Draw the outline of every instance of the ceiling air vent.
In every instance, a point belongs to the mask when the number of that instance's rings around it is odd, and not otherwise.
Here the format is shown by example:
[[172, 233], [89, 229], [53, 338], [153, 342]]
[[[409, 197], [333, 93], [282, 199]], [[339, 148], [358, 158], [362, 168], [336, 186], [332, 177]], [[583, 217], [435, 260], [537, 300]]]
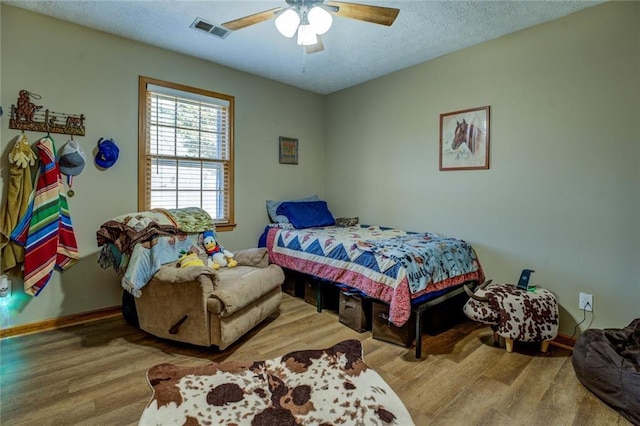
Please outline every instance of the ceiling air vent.
[[196, 20], [191, 24], [190, 28], [205, 32], [218, 38], [225, 39], [231, 32], [231, 31], [219, 25], [213, 24], [204, 20], [201, 18], [196, 18]]

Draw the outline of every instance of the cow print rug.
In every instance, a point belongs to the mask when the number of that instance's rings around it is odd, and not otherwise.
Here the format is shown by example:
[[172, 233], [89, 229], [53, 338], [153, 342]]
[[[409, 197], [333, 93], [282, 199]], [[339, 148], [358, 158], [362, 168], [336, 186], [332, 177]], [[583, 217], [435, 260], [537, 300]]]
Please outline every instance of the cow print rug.
[[236, 425], [400, 425], [405, 426], [414, 424], [405, 406], [381, 376], [364, 363], [360, 340], [346, 340], [324, 350], [305, 350], [293, 352], [274, 359], [262, 361], [213, 363], [198, 367], [182, 367], [170, 364], [160, 364], [150, 369], [147, 374], [148, 381], [153, 390], [153, 397], [141, 416], [139, 425], [204, 425], [213, 424]]

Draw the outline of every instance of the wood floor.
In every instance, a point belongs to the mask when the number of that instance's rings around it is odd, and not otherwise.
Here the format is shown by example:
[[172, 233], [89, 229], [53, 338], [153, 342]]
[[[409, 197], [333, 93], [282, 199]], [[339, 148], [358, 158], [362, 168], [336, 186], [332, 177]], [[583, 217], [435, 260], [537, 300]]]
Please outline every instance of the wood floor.
[[463, 322], [437, 335], [424, 334], [422, 359], [416, 361], [413, 350], [373, 339], [370, 332], [358, 333], [339, 323], [335, 311], [316, 313], [315, 308], [299, 299], [284, 294], [280, 314], [275, 315], [221, 354], [215, 348], [201, 348], [159, 340], [127, 324], [119, 317], [37, 334], [10, 338], [0, 341], [0, 425], [134, 425], [152, 395], [144, 373], [154, 365], [165, 362], [183, 365], [201, 365], [212, 361], [269, 359], [293, 350], [329, 347], [341, 340], [354, 338], [363, 341], [365, 362], [380, 374], [403, 400], [418, 425], [629, 425], [627, 421], [585, 389], [576, 378], [568, 350], [552, 346], [546, 355], [538, 352], [536, 346], [516, 344], [513, 353], [507, 353], [503, 347], [493, 347], [490, 329], [474, 322]]

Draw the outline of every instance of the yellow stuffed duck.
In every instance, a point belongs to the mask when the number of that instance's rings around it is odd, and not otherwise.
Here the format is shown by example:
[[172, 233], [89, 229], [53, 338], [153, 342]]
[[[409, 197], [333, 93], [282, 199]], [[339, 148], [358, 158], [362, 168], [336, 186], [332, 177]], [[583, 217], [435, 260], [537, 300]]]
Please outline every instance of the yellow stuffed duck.
[[199, 258], [197, 253], [191, 251], [183, 253], [178, 261], [177, 265], [181, 268], [185, 268], [195, 266], [205, 266], [204, 262]]
[[203, 233], [203, 244], [208, 255], [208, 266], [209, 266], [216, 270], [222, 267], [227, 267], [232, 268], [237, 266], [237, 262], [234, 258], [234, 254], [223, 248], [217, 241], [214, 232], [209, 230]]

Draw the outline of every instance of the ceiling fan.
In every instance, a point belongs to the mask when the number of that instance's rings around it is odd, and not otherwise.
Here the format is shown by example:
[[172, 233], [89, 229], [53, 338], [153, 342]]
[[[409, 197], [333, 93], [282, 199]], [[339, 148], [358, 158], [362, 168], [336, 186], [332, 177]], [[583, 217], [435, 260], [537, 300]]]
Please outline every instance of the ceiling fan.
[[278, 31], [283, 35], [290, 38], [297, 34], [297, 44], [304, 46], [308, 54], [324, 50], [320, 36], [328, 31], [332, 23], [332, 16], [354, 19], [387, 26], [391, 26], [399, 13], [400, 9], [336, 1], [314, 0], [286, 0], [288, 7], [277, 7], [223, 23], [222, 26], [230, 30], [234, 31], [275, 18]]

